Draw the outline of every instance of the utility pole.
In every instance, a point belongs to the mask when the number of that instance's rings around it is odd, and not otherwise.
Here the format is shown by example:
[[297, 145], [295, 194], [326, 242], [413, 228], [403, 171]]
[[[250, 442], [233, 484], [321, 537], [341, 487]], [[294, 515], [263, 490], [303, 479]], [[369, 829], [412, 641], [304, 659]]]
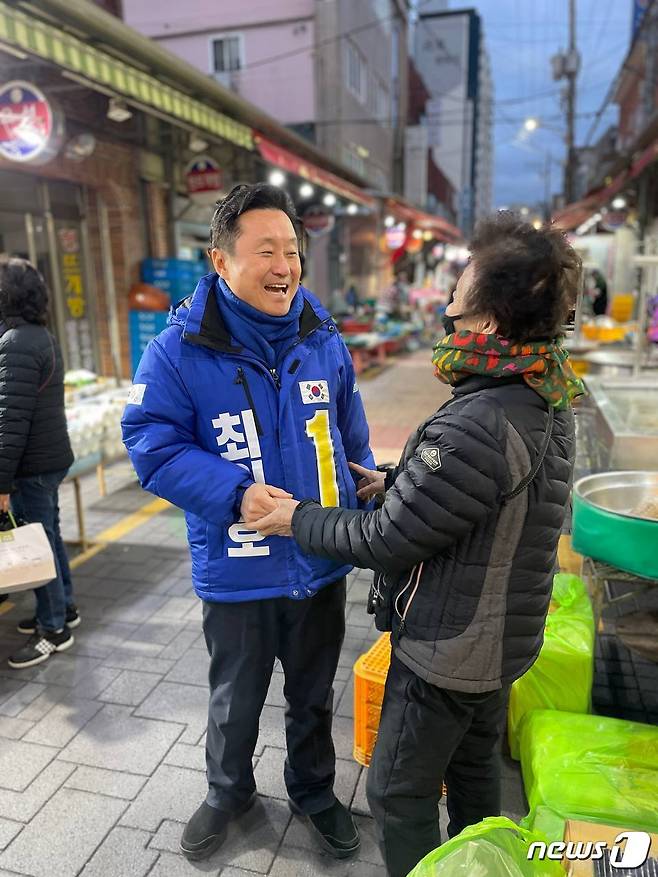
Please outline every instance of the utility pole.
[[569, 6], [569, 43], [567, 52], [560, 52], [551, 59], [554, 80], [567, 79], [567, 84], [564, 95], [566, 110], [566, 156], [564, 180], [564, 195], [566, 203], [573, 202], [575, 195], [575, 181], [576, 161], [575, 138], [576, 85], [580, 64], [580, 57], [577, 47], [576, 24], [576, 0], [568, 0]]
[[551, 169], [552, 157], [550, 152], [547, 152], [545, 156], [544, 179], [544, 184], [545, 188], [544, 195], [544, 218], [546, 221], [550, 221], [551, 213]]
[[576, 44], [576, 0], [569, 0], [569, 46], [565, 73], [567, 80], [567, 130], [566, 135], [567, 157], [565, 179], [565, 196], [567, 205], [574, 200], [575, 164], [576, 160], [575, 145], [575, 117], [576, 95], [576, 82], [579, 66], [579, 59]]

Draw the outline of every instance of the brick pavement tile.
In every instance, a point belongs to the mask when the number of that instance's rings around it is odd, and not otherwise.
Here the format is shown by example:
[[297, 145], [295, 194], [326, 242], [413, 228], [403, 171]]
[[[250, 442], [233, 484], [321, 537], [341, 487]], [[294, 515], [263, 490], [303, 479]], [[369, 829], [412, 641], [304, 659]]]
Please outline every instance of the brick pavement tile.
[[155, 832], [164, 819], [182, 823], [186, 822], [196, 810], [207, 794], [207, 782], [204, 774], [198, 771], [165, 765], [160, 765], [121, 819], [121, 825]]
[[354, 728], [352, 719], [345, 717], [334, 716], [332, 724], [332, 736], [337, 757], [343, 759], [350, 760], [353, 756], [354, 734]]
[[197, 770], [205, 772], [206, 767], [205, 758], [205, 747], [196, 745], [189, 745], [182, 743], [176, 743], [169, 751], [164, 759], [164, 763], [169, 765]]
[[60, 787], [74, 770], [74, 766], [52, 761], [35, 779], [24, 792], [3, 791], [0, 797], [0, 817], [23, 822], [29, 822], [44, 804]]
[[286, 745], [284, 709], [277, 707], [266, 706], [262, 709], [259, 725], [259, 735], [255, 751], [256, 756], [260, 757], [266, 747], [273, 747], [285, 749]]
[[[6, 738], [16, 740], [20, 740], [33, 727], [35, 723], [18, 718], [5, 716], [0, 715], [0, 738]], [[2, 784], [2, 780], [0, 776], [0, 785]]]
[[93, 700], [72, 699], [69, 703], [56, 706], [23, 738], [26, 742], [61, 747], [66, 746], [101, 708], [100, 704]]
[[[291, 818], [287, 805], [281, 801], [259, 798], [251, 810], [229, 824], [225, 839], [220, 848], [207, 861], [208, 868], [217, 870], [222, 865], [235, 867], [258, 873], [267, 873], [271, 867], [283, 836]], [[178, 852], [183, 824], [167, 820], [160, 827], [149, 847], [170, 853]]]
[[342, 681], [347, 681], [351, 675], [352, 671], [351, 667], [343, 667], [339, 666], [336, 671], [335, 680], [339, 682]]
[[148, 718], [159, 719], [203, 728], [207, 725], [208, 693], [206, 689], [195, 686], [178, 683], [160, 682], [144, 702], [135, 711], [134, 715]]
[[93, 597], [91, 593], [76, 596], [76, 603], [84, 624], [94, 620], [104, 620], [112, 606], [114, 601], [110, 598], [98, 595], [94, 592]]
[[189, 578], [182, 579], [180, 578], [175, 578], [167, 588], [165, 593], [170, 596], [183, 597], [193, 593], [191, 581]]
[[339, 666], [348, 668], [351, 670], [356, 661], [361, 654], [361, 648], [353, 649], [343, 649], [341, 652], [339, 659]]
[[98, 659], [104, 659], [125, 642], [137, 629], [137, 625], [109, 621], [99, 619], [93, 626], [75, 632], [75, 639], [74, 654], [84, 655]]
[[20, 678], [10, 679], [0, 678], [0, 711], [4, 712], [4, 704], [24, 688], [25, 682]]
[[154, 614], [153, 618], [159, 620], [171, 620], [175, 621], [180, 620], [194, 607], [198, 604], [198, 599], [193, 595], [188, 597], [169, 597], [160, 609]]
[[22, 823], [0, 818], [0, 850], [4, 850], [8, 845], [24, 827]]
[[338, 711], [339, 706], [346, 687], [350, 682], [347, 680], [342, 682], [336, 680], [333, 687], [334, 691], [333, 710], [334, 715], [336, 715]]
[[161, 595], [139, 594], [132, 592], [113, 603], [111, 608], [107, 610], [105, 617], [109, 620], [138, 625], [150, 620], [165, 603], [167, 598]]
[[502, 798], [504, 810], [504, 814], [517, 821], [528, 813], [528, 808], [520, 772], [516, 778], [503, 778], [501, 786]]
[[157, 674], [163, 676], [172, 669], [174, 662], [147, 655], [143, 655], [131, 650], [127, 650], [125, 644], [105, 659], [105, 665], [111, 668], [140, 671]]
[[156, 722], [134, 716], [128, 707], [105, 705], [87, 725], [60, 754], [60, 759], [67, 762], [113, 770], [123, 770], [129, 773], [148, 775], [154, 771], [170, 747], [180, 735], [183, 727], [172, 722]]
[[273, 673], [269, 686], [265, 701], [265, 704], [269, 706], [280, 707], [286, 707], [286, 700], [283, 691], [283, 684], [284, 682], [282, 673]]
[[[178, 682], [203, 687], [206, 692], [208, 691], [208, 681], [209, 659], [207, 653], [191, 647], [191, 643], [195, 640], [189, 639], [190, 645], [187, 652], [180, 657], [174, 666], [164, 679], [168, 682]], [[193, 633], [191, 630], [184, 633]]]
[[27, 683], [21, 683], [12, 695], [5, 700], [0, 707], [0, 714], [12, 717], [16, 717], [40, 695], [44, 693], [46, 689], [46, 685], [38, 683], [29, 682]]
[[352, 676], [347, 682], [344, 689], [336, 711], [336, 715], [344, 717], [353, 718], [354, 712], [354, 680]]
[[169, 644], [180, 632], [180, 624], [169, 621], [148, 621], [138, 627], [130, 638], [141, 642], [158, 644], [164, 646]]
[[368, 769], [362, 767], [354, 795], [352, 800], [350, 809], [353, 813], [367, 816], [371, 816], [366, 795], [366, 785]]
[[355, 859], [343, 860], [337, 860], [324, 853], [290, 846], [284, 844], [280, 849], [268, 877], [317, 877], [317, 875], [327, 875], [327, 877], [387, 877], [385, 868]]
[[185, 655], [198, 635], [198, 628], [196, 631], [182, 626], [184, 622], [179, 622], [182, 628], [180, 632], [171, 643], [164, 648], [160, 654], [163, 659], [178, 660]]
[[233, 868], [232, 866], [228, 866], [220, 871], [220, 877], [253, 877], [254, 874], [259, 872], [247, 871], [241, 868]]
[[[74, 877], [85, 864], [96, 848], [120, 816], [125, 806], [124, 802], [69, 789], [60, 789], [0, 856], [0, 866], [36, 877], [42, 877], [46, 873], [51, 877]], [[84, 825], [84, 830], [72, 831], [72, 826]]]
[[[356, 815], [355, 820], [361, 839], [361, 846], [355, 858], [360, 861], [382, 866], [383, 862], [376, 838], [374, 822], [371, 818]], [[306, 821], [298, 818], [293, 818], [288, 828], [283, 841], [284, 846], [293, 847], [314, 851], [318, 849], [317, 842]]]
[[[195, 862], [193, 866], [180, 855], [176, 855], [169, 853], [161, 853], [155, 865], [149, 873], [149, 877], [190, 877], [195, 871], [216, 877], [219, 873], [219, 869], [217, 865], [208, 861]], [[252, 871], [250, 877], [255, 877]]]
[[363, 605], [359, 603], [353, 603], [350, 607], [347, 614], [346, 620], [348, 627], [370, 628], [372, 621], [372, 616], [366, 612]]
[[83, 766], [77, 768], [65, 783], [65, 787], [118, 798], [130, 801], [134, 799], [143, 787], [146, 781], [145, 777], [114, 770], [107, 770]]
[[350, 604], [356, 604], [365, 607], [370, 589], [370, 581], [357, 579], [352, 584], [348, 592], [347, 601]]
[[137, 706], [147, 697], [160, 680], [160, 675], [135, 671], [118, 671], [118, 674], [108, 687], [104, 689], [98, 697], [99, 700], [110, 703]]
[[194, 746], [199, 745], [205, 745], [205, 737], [207, 726], [207, 722], [204, 722], [203, 726], [199, 723], [189, 724], [185, 729], [179, 738], [178, 742], [186, 745], [190, 745]]
[[3, 740], [0, 749], [0, 787], [20, 792], [25, 790], [38, 776], [57, 754], [57, 748], [44, 746], [17, 740], [8, 740]]
[[149, 833], [122, 827], [114, 827], [82, 871], [81, 877], [130, 877], [144, 877], [149, 871], [158, 856], [157, 852], [151, 851], [146, 848], [151, 837]]
[[101, 659], [68, 652], [64, 654], [56, 654], [50, 657], [47, 662], [39, 666], [35, 681], [47, 684], [53, 683], [71, 687], [81, 681], [87, 674], [101, 666]]

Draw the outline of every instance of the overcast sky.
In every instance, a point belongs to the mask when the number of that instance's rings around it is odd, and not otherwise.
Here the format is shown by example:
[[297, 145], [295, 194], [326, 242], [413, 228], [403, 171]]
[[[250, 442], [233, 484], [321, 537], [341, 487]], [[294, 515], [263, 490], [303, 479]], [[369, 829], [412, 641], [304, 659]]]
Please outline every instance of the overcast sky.
[[[556, 160], [552, 165], [552, 192], [561, 191], [562, 167], [555, 162], [564, 158], [564, 141], [560, 129], [564, 129], [564, 112], [560, 106], [559, 92], [565, 82], [553, 82], [550, 57], [568, 45], [568, 0], [483, 0], [462, 4], [451, 0], [450, 9], [476, 7], [483, 17], [485, 37], [493, 69], [496, 103], [494, 112], [495, 166], [494, 205], [499, 206], [514, 203], [533, 204], [544, 199], [544, 155], [549, 151]], [[578, 83], [577, 111], [579, 115], [576, 146], [584, 144], [595, 112], [600, 106], [627, 52], [630, 40], [632, 0], [577, 0], [577, 36], [582, 62]], [[556, 130], [538, 130], [519, 142], [523, 119], [532, 114]], [[616, 119], [616, 109], [613, 104], [603, 116], [594, 136], [594, 142]]]

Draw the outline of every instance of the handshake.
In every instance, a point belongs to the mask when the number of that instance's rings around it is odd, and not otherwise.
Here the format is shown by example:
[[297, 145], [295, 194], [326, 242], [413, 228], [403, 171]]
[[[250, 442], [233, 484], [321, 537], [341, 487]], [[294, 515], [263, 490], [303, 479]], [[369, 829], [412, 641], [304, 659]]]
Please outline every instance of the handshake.
[[[241, 505], [241, 515], [247, 527], [260, 533], [265, 536], [291, 536], [293, 515], [299, 503], [292, 495], [283, 489], [266, 484], [255, 483], [245, 491]], [[378, 494], [384, 492], [385, 473], [363, 467], [354, 463], [349, 463], [350, 468], [362, 477], [357, 486], [357, 497], [366, 501]]]

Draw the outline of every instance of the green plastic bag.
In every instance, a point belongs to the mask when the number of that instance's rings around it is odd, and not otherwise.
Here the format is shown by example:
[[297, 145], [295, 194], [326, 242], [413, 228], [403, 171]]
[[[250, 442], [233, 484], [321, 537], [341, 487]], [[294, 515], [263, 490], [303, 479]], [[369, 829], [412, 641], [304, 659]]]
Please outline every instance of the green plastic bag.
[[651, 831], [658, 831], [658, 728], [644, 724], [591, 715], [580, 715], [563, 712], [536, 710], [527, 716], [521, 727], [521, 764], [526, 795], [530, 805], [530, 813], [524, 824], [544, 831], [553, 840], [561, 839], [561, 824], [564, 819], [571, 818]]
[[467, 828], [458, 835], [427, 855], [407, 877], [564, 877], [565, 872], [559, 862], [551, 861], [528, 860], [528, 849], [533, 842], [546, 840], [543, 836], [521, 828], [505, 817], [492, 817]]
[[547, 617], [543, 646], [535, 664], [520, 678], [515, 681], [511, 689], [508, 713], [508, 739], [512, 757], [518, 760], [520, 727], [524, 717], [533, 709], [550, 709], [578, 713], [590, 713], [593, 674], [595, 630], [593, 611], [585, 584], [575, 575], [559, 574], [554, 577], [552, 596], [553, 609]]

